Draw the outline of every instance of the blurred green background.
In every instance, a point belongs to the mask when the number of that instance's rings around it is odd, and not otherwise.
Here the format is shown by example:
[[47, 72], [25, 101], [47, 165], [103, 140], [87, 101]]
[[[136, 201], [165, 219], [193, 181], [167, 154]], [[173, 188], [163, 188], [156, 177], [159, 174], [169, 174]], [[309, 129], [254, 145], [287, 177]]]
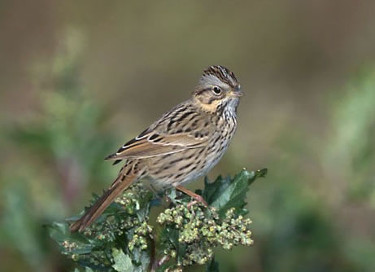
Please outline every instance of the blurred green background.
[[[242, 99], [239, 111], [239, 127], [229, 151], [209, 176], [235, 174], [245, 167], [251, 170], [268, 167], [270, 171], [268, 177], [253, 184], [248, 198], [255, 243], [253, 247], [235, 249], [229, 254], [217, 253], [222, 271], [375, 271], [375, 16], [375, 1], [295, 1], [69, 1], [38, 0], [34, 1], [0, 1], [0, 8], [0, 146], [0, 255], [2, 271], [70, 271], [73, 265], [59, 254], [57, 247], [47, 234], [44, 225], [78, 213], [88, 202], [92, 192], [99, 192], [110, 184], [119, 169], [102, 159], [173, 106], [189, 97], [203, 69], [212, 64], [225, 65], [235, 72], [246, 94]], [[203, 186], [200, 180], [190, 186], [194, 188]]]

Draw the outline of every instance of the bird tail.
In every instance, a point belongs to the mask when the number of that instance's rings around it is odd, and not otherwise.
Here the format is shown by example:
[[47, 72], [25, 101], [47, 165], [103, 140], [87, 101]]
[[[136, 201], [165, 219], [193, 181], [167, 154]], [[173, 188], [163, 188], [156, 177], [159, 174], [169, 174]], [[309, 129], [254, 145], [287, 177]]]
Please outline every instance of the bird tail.
[[73, 223], [70, 227], [70, 232], [82, 231], [96, 220], [112, 202], [118, 196], [136, 180], [136, 175], [124, 175], [122, 170], [119, 175], [113, 183], [111, 187], [106, 191], [104, 193], [86, 212], [82, 217]]

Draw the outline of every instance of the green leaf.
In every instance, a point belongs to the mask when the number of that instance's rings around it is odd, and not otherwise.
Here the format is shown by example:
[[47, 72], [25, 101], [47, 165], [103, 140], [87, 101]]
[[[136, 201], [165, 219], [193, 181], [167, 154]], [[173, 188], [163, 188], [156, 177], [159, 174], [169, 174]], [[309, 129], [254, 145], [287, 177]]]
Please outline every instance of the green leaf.
[[[86, 254], [90, 253], [95, 247], [98, 241], [89, 241], [86, 237], [79, 233], [71, 233], [67, 224], [63, 223], [54, 222], [52, 225], [48, 226], [49, 230], [50, 237], [58, 243], [63, 254], [71, 255], [74, 254]], [[74, 244], [74, 246], [70, 247], [67, 245]]]
[[112, 255], [114, 259], [114, 263], [112, 266], [116, 271], [121, 272], [130, 272], [134, 271], [134, 267], [132, 263], [131, 259], [127, 254], [126, 256], [122, 250], [114, 249]]
[[204, 199], [208, 202], [211, 207], [215, 207], [220, 215], [223, 216], [228, 209], [234, 207], [238, 211], [242, 210], [242, 214], [247, 212], [243, 209], [246, 204], [245, 200], [249, 185], [253, 182], [259, 177], [264, 177], [267, 173], [267, 169], [265, 168], [260, 170], [249, 172], [244, 169], [231, 180], [231, 177], [223, 178], [220, 175], [214, 182], [210, 183], [206, 178], [205, 183], [205, 188], [203, 194]]

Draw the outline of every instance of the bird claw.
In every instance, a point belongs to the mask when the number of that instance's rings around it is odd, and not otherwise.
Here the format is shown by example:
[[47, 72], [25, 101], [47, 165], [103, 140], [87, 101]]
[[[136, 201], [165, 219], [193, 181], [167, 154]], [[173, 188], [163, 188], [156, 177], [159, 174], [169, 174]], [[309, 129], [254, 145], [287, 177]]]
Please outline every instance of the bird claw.
[[190, 207], [195, 204], [199, 202], [200, 203], [201, 203], [206, 207], [208, 207], [208, 204], [201, 195], [195, 193], [189, 190], [184, 187], [180, 186], [177, 186], [176, 189], [188, 195], [195, 200], [189, 203], [188, 207]]
[[198, 195], [193, 196], [193, 197], [195, 200], [196, 201], [203, 204], [205, 207], [208, 207], [208, 203], [205, 201], [203, 197], [197, 194]]

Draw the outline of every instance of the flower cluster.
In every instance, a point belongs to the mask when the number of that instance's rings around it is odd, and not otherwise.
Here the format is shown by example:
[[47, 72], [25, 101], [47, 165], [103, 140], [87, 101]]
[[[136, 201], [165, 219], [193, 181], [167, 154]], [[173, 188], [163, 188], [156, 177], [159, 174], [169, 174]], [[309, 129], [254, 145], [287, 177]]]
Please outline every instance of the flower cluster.
[[[251, 220], [235, 213], [235, 208], [229, 209], [225, 214], [224, 218], [220, 218], [215, 208], [207, 208], [200, 204], [190, 206], [185, 204], [179, 204], [174, 207], [167, 209], [158, 216], [157, 222], [167, 229], [176, 230], [176, 241], [167, 238], [163, 242], [165, 249], [163, 254], [169, 258], [177, 258], [177, 265], [187, 266], [195, 263], [200, 264], [204, 264], [213, 258], [213, 248], [220, 246], [225, 249], [230, 249], [234, 246], [239, 245], [243, 245], [248, 246], [253, 244], [249, 227]], [[178, 252], [182, 247], [184, 252]], [[178, 242], [178, 247], [175, 246]]]
[[81, 233], [70, 233], [68, 223], [55, 223], [51, 226], [50, 233], [60, 246], [62, 253], [68, 256], [80, 266], [96, 271], [128, 271], [139, 272], [151, 270], [156, 271], [181, 271], [185, 267], [197, 264], [206, 264], [210, 268], [214, 263], [214, 250], [218, 247], [228, 250], [237, 245], [249, 246], [253, 244], [250, 227], [251, 221], [246, 215], [246, 193], [250, 184], [258, 177], [263, 177], [267, 171], [264, 169], [250, 172], [244, 170], [234, 177], [224, 178], [220, 177], [213, 182], [206, 181], [204, 190], [200, 193], [210, 205], [207, 207], [184, 194], [180, 194], [173, 188], [165, 193], [170, 206], [159, 214], [155, 221], [150, 219], [150, 207], [161, 202], [153, 198], [153, 194], [140, 183], [133, 185], [114, 201], [95, 222]]
[[153, 228], [145, 222], [141, 222], [143, 223], [137, 227], [134, 231], [134, 232], [133, 236], [128, 245], [129, 251], [133, 251], [135, 247], [139, 247], [142, 250], [146, 250], [148, 247], [148, 240], [152, 234]]
[[68, 255], [72, 260], [79, 263], [90, 264], [91, 267], [102, 269], [111, 267], [114, 263], [114, 259], [112, 249], [119, 241], [127, 245], [127, 253], [142, 255], [140, 252], [147, 249], [151, 234], [153, 230], [151, 226], [147, 223], [149, 220], [149, 203], [153, 195], [141, 185], [143, 184], [135, 184], [115, 200], [115, 201], [103, 214], [99, 219], [81, 233], [70, 234], [69, 238], [64, 240], [59, 243], [63, 250], [64, 254]]

